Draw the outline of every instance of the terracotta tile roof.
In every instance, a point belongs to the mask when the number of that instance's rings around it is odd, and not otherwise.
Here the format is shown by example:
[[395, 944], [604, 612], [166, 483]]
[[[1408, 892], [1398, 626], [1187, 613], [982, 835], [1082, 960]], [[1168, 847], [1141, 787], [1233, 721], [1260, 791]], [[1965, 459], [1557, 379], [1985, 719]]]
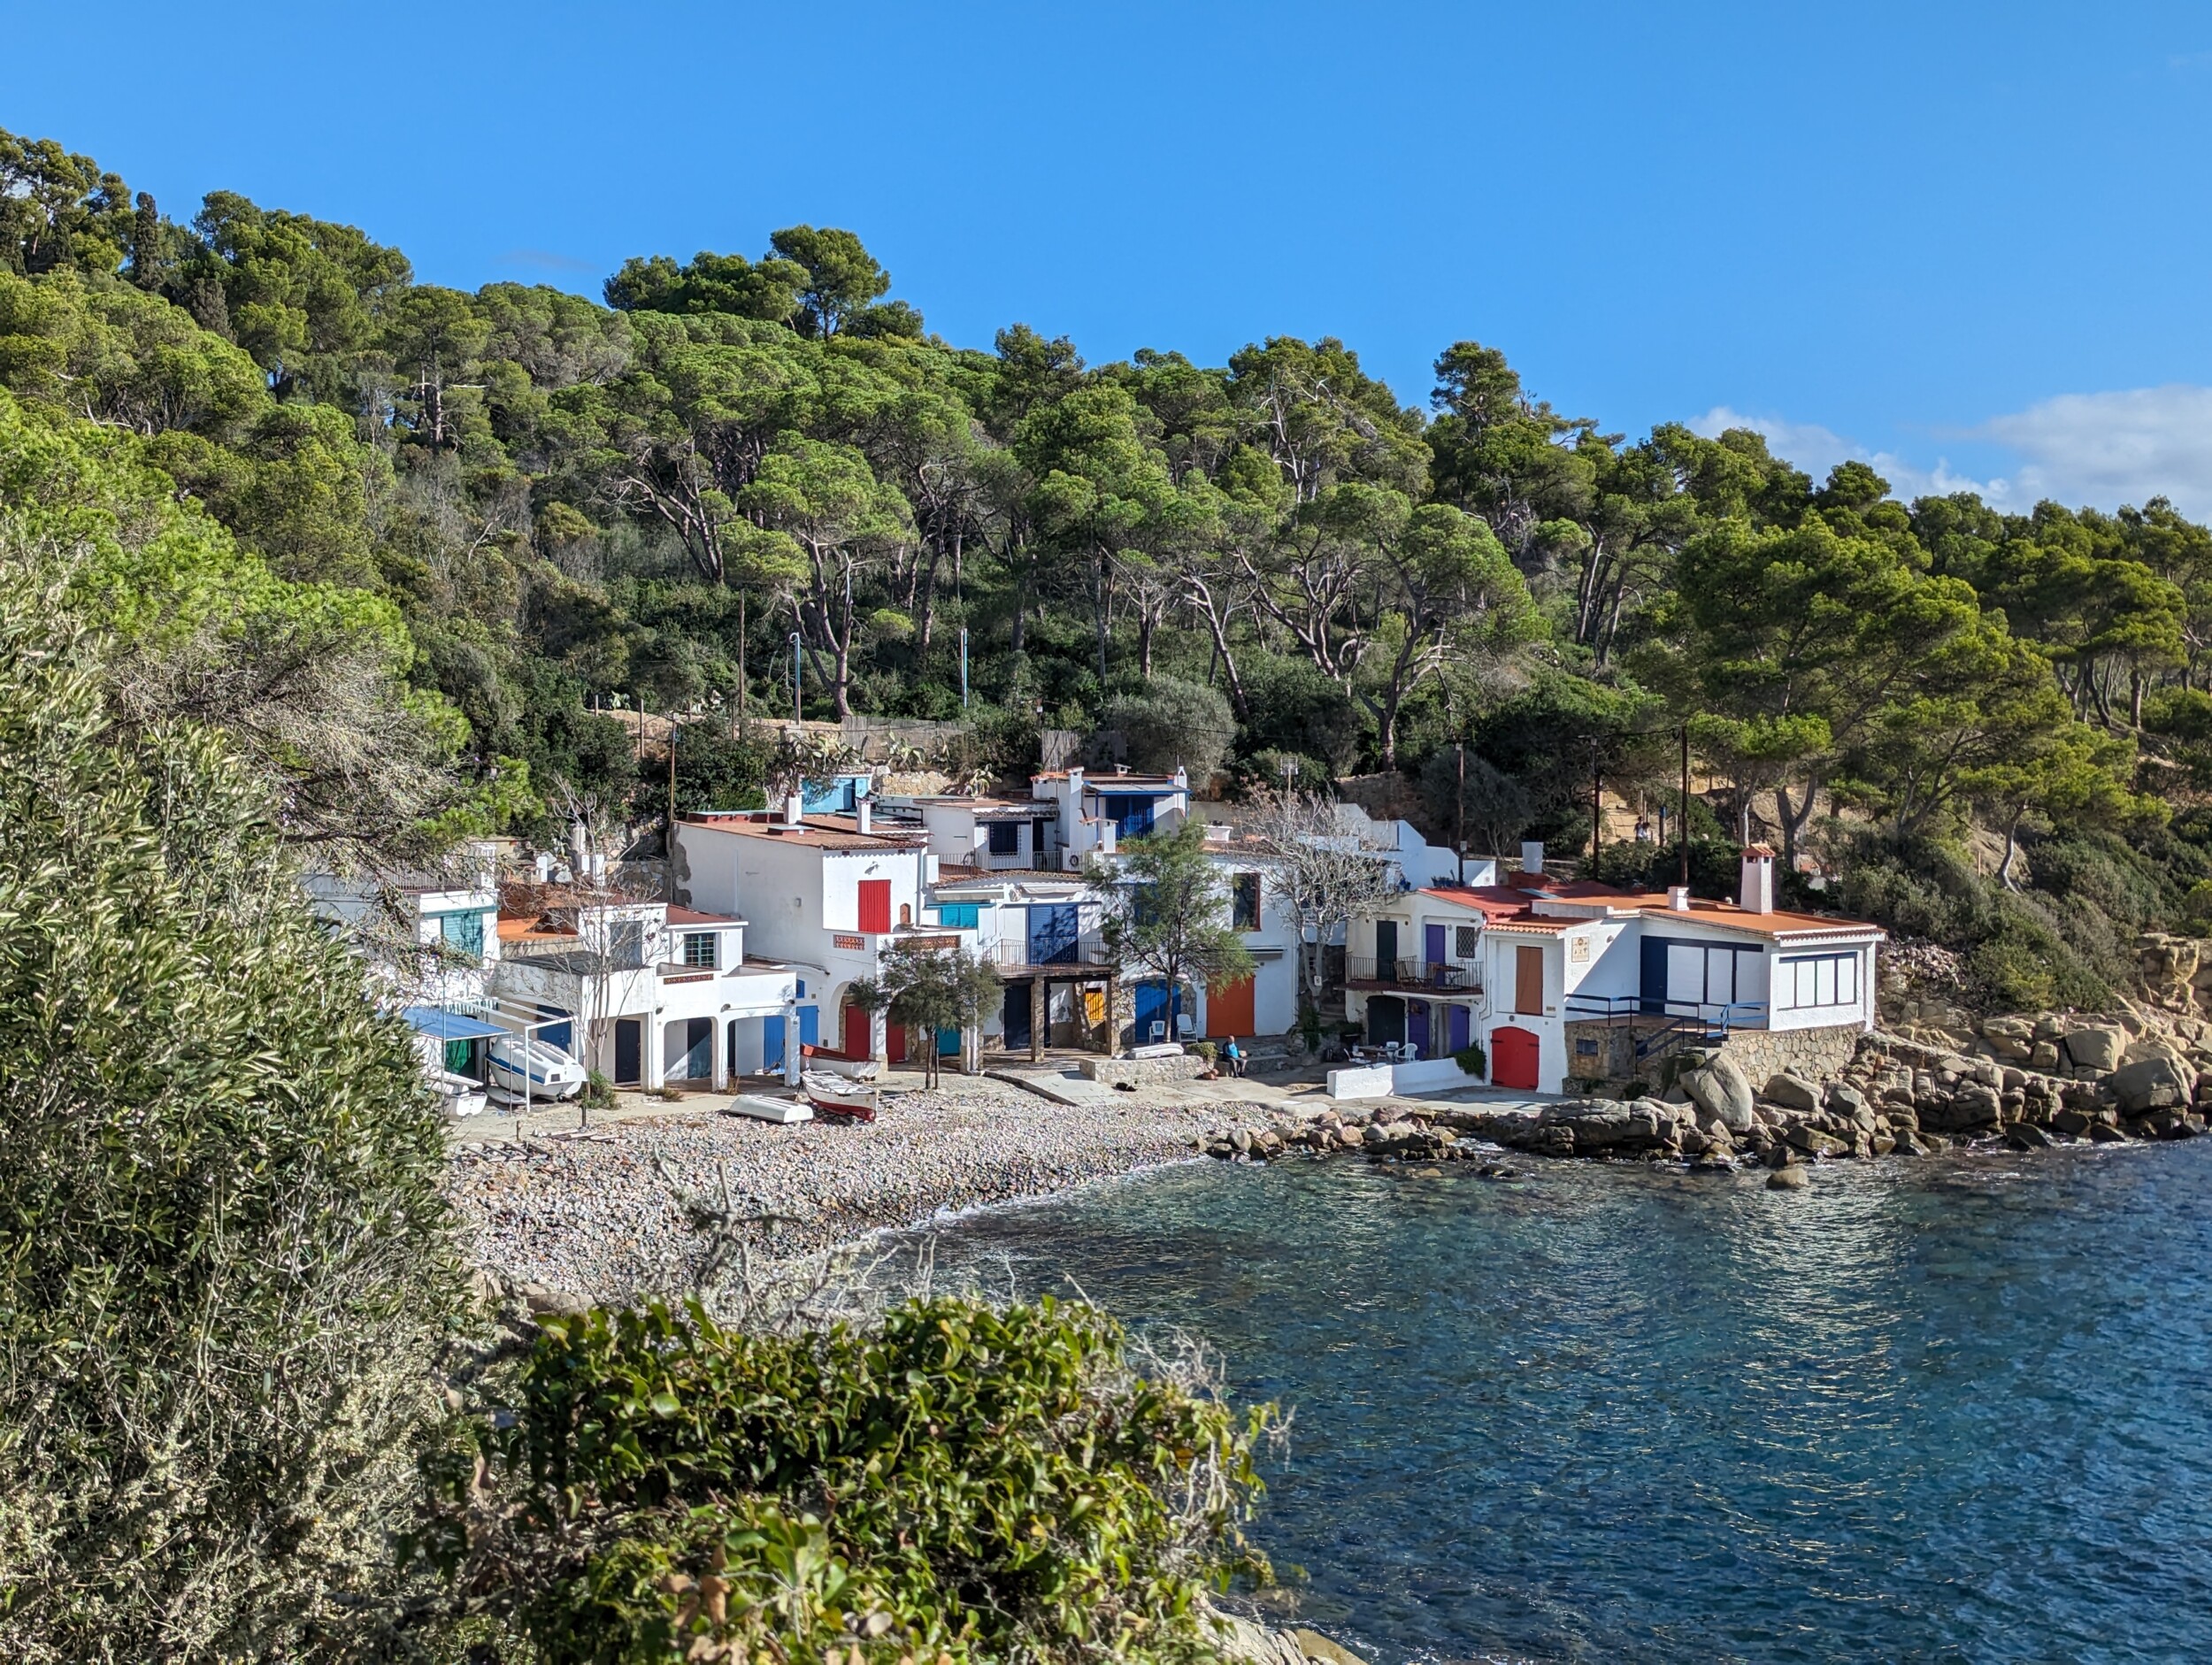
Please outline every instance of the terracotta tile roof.
[[1776, 938], [1811, 934], [1855, 934], [1886, 939], [1886, 933], [1874, 924], [1843, 917], [1778, 910], [1764, 914], [1751, 912], [1732, 902], [1694, 899], [1686, 915], [1668, 909], [1664, 894], [1634, 898], [1638, 911], [1645, 917], [1681, 919]]
[[787, 827], [780, 817], [753, 812], [707, 813], [681, 817], [683, 825], [833, 851], [909, 849], [926, 845], [926, 836], [919, 828], [879, 826], [869, 833], [858, 832], [856, 817], [846, 816], [805, 815], [799, 828]]
[[747, 922], [739, 917], [706, 913], [671, 904], [666, 910], [666, 920], [671, 925], [742, 925]]
[[576, 933], [554, 925], [545, 917], [534, 914], [517, 915], [502, 914], [496, 922], [496, 937], [503, 944], [526, 940], [550, 943], [572, 942], [579, 940]]

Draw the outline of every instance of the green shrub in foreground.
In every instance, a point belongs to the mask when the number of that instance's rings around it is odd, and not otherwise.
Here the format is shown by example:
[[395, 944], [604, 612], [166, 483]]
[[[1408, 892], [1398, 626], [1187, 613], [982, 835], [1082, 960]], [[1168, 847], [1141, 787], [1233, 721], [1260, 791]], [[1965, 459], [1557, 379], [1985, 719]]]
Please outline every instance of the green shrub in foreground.
[[402, 1599], [388, 1539], [414, 1519], [420, 1492], [415, 1452], [441, 1418], [433, 1367], [465, 1288], [442, 1193], [445, 1143], [405, 1026], [372, 1007], [359, 963], [311, 921], [265, 794], [206, 732], [178, 728], [112, 743], [85, 644], [49, 625], [20, 593], [0, 602], [0, 1656], [12, 1661], [366, 1658]]
[[770, 1337], [724, 1330], [698, 1308], [592, 1313], [548, 1321], [522, 1372], [516, 1405], [483, 1434], [485, 1463], [448, 1477], [448, 1511], [433, 1547], [479, 1612], [505, 1616], [549, 1661], [1067, 1659], [1187, 1660], [1206, 1654], [1212, 1640], [1199, 1598], [1209, 1578], [1265, 1569], [1240, 1531], [1258, 1485], [1251, 1448], [1272, 1421], [1271, 1408], [1237, 1416], [1202, 1385], [1144, 1378], [1130, 1366], [1120, 1326], [1095, 1309], [1052, 1301], [1002, 1309], [954, 1298], [898, 1306], [875, 1328]]

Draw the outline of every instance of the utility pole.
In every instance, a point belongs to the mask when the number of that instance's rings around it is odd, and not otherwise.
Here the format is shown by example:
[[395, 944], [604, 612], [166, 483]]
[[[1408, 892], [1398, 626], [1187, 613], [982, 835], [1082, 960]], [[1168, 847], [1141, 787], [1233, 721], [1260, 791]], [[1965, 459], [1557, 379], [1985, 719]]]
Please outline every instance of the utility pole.
[[1463, 887], [1465, 881], [1464, 787], [1465, 784], [1465, 746], [1463, 740], [1455, 741], [1456, 770], [1456, 786], [1455, 801], [1455, 848], [1456, 861], [1456, 882]]
[[664, 854], [666, 867], [665, 896], [670, 904], [677, 902], [676, 858], [674, 831], [676, 821], [676, 754], [678, 730], [674, 714], [672, 710], [668, 733], [667, 823], [664, 836]]
[[968, 628], [964, 625], [960, 628], [959, 640], [961, 688], [961, 702], [964, 712], [968, 709], [970, 702], [970, 653]]
[[747, 712], [748, 691], [747, 658], [746, 595], [741, 590], [739, 597], [739, 643], [738, 733], [741, 741], [744, 737]]
[[795, 723], [803, 725], [803, 697], [802, 640], [799, 632], [793, 631], [789, 637], [793, 656], [794, 710]]
[[1601, 839], [1601, 800], [1602, 782], [1600, 742], [1593, 739], [1593, 771], [1591, 877], [1594, 877], [1594, 870]]
[[1686, 722], [1681, 727], [1681, 789], [1679, 839], [1679, 871], [1678, 884], [1686, 889], [1688, 886], [1690, 871], [1689, 830], [1690, 756], [1688, 727]]

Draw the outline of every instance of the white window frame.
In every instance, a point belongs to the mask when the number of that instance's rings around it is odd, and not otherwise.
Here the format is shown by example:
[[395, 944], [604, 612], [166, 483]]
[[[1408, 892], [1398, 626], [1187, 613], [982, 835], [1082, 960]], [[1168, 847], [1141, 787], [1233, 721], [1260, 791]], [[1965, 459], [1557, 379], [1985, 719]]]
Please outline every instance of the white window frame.
[[1778, 960], [1775, 972], [1778, 995], [1780, 986], [1787, 986], [1789, 996], [1786, 1008], [1778, 998], [1776, 1009], [1804, 1011], [1859, 1009], [1863, 1004], [1860, 983], [1861, 953], [1856, 949], [1790, 955]]

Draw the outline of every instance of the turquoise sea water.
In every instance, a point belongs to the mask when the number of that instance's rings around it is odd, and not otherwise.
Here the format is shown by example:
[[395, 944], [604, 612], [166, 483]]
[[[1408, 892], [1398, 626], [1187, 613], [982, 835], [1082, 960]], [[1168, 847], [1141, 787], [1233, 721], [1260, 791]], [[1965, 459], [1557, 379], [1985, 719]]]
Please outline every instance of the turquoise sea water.
[[940, 1263], [1010, 1262], [1021, 1288], [1080, 1287], [1135, 1325], [1181, 1324], [1219, 1348], [1236, 1393], [1295, 1408], [1290, 1457], [1274, 1469], [1256, 1535], [1279, 1561], [1306, 1569], [1300, 1613], [1375, 1660], [2112, 1661], [2212, 1660], [2212, 1139], [2187, 1146], [1822, 1166], [1809, 1193], [1628, 1167], [1543, 1162], [1514, 1185], [1452, 1170], [1428, 1179], [1351, 1162], [1186, 1165], [954, 1225], [937, 1239]]

